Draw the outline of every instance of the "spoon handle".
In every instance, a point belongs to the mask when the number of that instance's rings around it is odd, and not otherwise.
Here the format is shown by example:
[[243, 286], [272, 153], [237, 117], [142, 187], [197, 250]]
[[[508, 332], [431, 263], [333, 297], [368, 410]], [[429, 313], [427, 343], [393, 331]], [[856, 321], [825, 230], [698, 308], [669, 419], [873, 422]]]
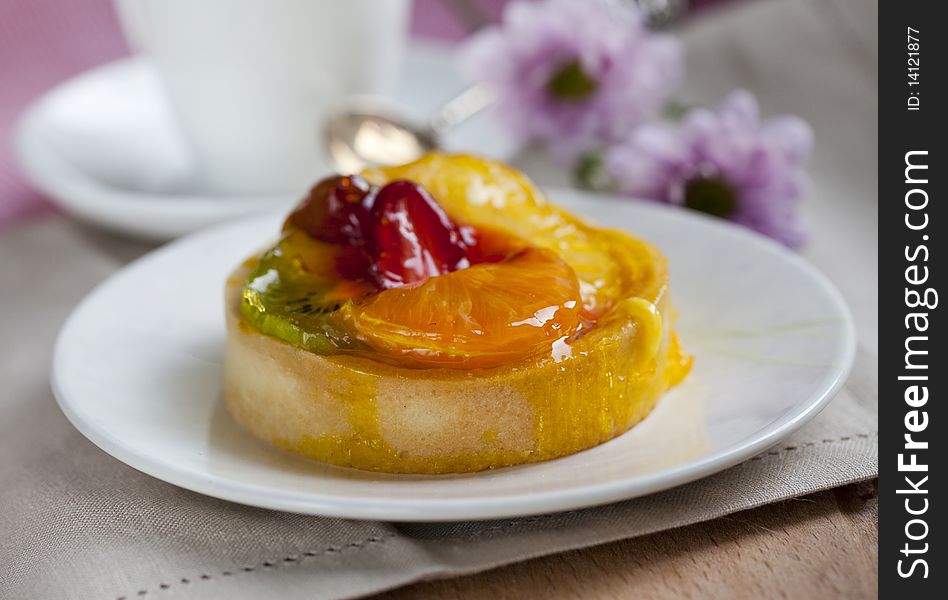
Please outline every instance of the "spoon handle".
[[450, 100], [429, 119], [429, 128], [439, 134], [465, 121], [481, 111], [492, 103], [494, 99], [494, 95], [488, 87], [480, 82], [468, 88]]

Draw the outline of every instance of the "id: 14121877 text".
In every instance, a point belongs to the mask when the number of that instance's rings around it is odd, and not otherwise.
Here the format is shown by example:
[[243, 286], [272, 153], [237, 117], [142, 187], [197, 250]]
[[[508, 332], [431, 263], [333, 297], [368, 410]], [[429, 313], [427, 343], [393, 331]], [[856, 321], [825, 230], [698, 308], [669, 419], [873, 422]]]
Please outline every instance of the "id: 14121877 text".
[[919, 30], [907, 26], [907, 81], [909, 92], [907, 99], [907, 110], [916, 111], [920, 109], [919, 80], [920, 70], [920, 49]]

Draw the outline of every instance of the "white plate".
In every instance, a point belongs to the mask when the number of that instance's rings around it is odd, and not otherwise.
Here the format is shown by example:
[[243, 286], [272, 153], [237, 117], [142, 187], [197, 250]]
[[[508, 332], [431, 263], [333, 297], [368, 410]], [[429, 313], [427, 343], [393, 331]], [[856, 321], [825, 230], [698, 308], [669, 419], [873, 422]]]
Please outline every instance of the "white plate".
[[[17, 128], [16, 149], [25, 174], [38, 189], [71, 214], [103, 227], [148, 239], [169, 239], [232, 218], [254, 212], [274, 210], [292, 203], [299, 194], [263, 196], [210, 196], [194, 187], [195, 175], [190, 155], [160, 90], [158, 78], [148, 61], [133, 57], [96, 68], [58, 86], [28, 108]], [[408, 49], [404, 72], [392, 102], [404, 106], [408, 116], [421, 119], [464, 88], [455, 67], [453, 51], [436, 44], [415, 44]], [[448, 150], [477, 152], [502, 159], [511, 157], [516, 145], [484, 115], [478, 115], [445, 135], [444, 144]], [[313, 181], [325, 173], [314, 172]]]
[[673, 299], [681, 310], [680, 328], [685, 346], [695, 355], [695, 368], [685, 382], [662, 399], [653, 414], [629, 432], [599, 447], [554, 461], [466, 475], [424, 476], [383, 475], [323, 465], [275, 450], [244, 433], [230, 420], [219, 399], [224, 339], [222, 287], [231, 268], [275, 236], [279, 217], [254, 218], [218, 227], [172, 243], [125, 268], [96, 289], [76, 310], [62, 330], [55, 352], [52, 383], [62, 409], [77, 428], [108, 453], [145, 473], [200, 493], [260, 507], [350, 518], [413, 521], [485, 519], [559, 511], [621, 500], [662, 490], [720, 471], [765, 450], [818, 413], [844, 381], [854, 354], [854, 331], [848, 309], [831, 284], [805, 261], [767, 240], [720, 221], [677, 210], [615, 199], [604, 200], [565, 189], [550, 194], [560, 203], [599, 222], [629, 229], [658, 244], [670, 258]]

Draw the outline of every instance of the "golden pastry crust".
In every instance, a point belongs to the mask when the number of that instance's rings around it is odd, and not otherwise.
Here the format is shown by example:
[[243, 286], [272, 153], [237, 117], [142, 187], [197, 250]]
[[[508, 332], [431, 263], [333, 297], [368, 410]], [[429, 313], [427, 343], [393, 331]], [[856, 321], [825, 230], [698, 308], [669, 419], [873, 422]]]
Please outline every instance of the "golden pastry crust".
[[261, 333], [243, 318], [240, 309], [241, 291], [254, 261], [249, 261], [230, 276], [226, 290], [227, 347], [224, 374], [224, 398], [235, 420], [257, 437], [280, 448], [313, 459], [342, 466], [396, 473], [429, 473], [470, 472], [556, 458], [598, 445], [624, 432], [647, 416], [661, 394], [681, 380], [690, 368], [690, 358], [682, 353], [671, 325], [664, 263], [650, 266], [661, 271], [651, 297], [625, 299], [597, 327], [565, 348], [570, 357], [545, 356], [496, 368], [477, 370], [399, 368], [358, 356], [321, 356]]

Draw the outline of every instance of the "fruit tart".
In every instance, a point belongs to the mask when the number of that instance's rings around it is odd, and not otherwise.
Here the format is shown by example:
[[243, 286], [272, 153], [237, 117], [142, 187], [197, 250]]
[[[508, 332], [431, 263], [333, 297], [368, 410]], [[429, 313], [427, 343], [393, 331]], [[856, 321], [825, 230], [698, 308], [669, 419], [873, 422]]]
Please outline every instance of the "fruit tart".
[[597, 228], [548, 202], [525, 176], [503, 164], [474, 156], [432, 154], [408, 165], [328, 178], [316, 184], [285, 221], [278, 243], [246, 261], [229, 277], [226, 290], [227, 340], [224, 395], [230, 414], [255, 436], [288, 451], [336, 465], [394, 473], [469, 472], [561, 457], [600, 444], [630, 429], [651, 411], [660, 395], [683, 379], [691, 365], [673, 330], [666, 261], [656, 248], [623, 232]]

